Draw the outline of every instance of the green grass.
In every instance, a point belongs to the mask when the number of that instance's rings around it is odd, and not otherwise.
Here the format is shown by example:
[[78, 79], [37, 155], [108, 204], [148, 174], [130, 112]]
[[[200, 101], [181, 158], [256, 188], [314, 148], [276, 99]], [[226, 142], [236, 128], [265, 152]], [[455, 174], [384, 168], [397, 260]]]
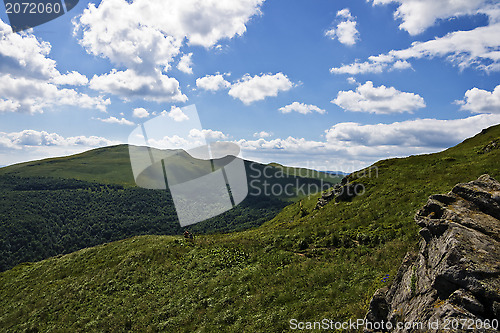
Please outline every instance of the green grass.
[[23, 177], [48, 177], [74, 179], [107, 184], [118, 184], [126, 186], [135, 186], [129, 158], [129, 150], [127, 145], [119, 145], [91, 150], [83, 153], [66, 157], [50, 158], [39, 161], [27, 162], [5, 167], [0, 169], [0, 175], [7, 174]]
[[142, 236], [95, 247], [40, 262], [20, 265], [0, 274], [0, 330], [7, 332], [37, 331], [66, 332], [122, 332], [126, 331], [157, 332], [271, 332], [288, 331], [288, 321], [293, 318], [304, 321], [325, 319], [340, 320], [363, 318], [373, 291], [386, 284], [381, 279], [387, 274], [393, 278], [406, 251], [416, 249], [418, 228], [413, 220], [416, 210], [424, 205], [429, 195], [448, 192], [456, 183], [470, 181], [485, 173], [500, 179], [500, 150], [482, 151], [491, 141], [500, 138], [500, 126], [496, 126], [457, 146], [440, 153], [380, 161], [374, 165], [378, 170], [378, 177], [373, 167], [371, 178], [359, 173], [351, 174], [350, 179], [365, 186], [367, 192], [349, 202], [331, 203], [319, 210], [314, 210], [317, 195], [288, 206], [272, 220], [258, 228], [231, 234], [198, 236], [193, 244], [175, 236]]

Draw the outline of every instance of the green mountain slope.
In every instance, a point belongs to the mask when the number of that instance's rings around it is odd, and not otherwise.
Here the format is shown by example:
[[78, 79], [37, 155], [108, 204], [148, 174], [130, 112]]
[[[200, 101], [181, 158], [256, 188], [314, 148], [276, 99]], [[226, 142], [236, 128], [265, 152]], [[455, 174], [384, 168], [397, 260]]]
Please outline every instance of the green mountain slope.
[[171, 236], [143, 236], [103, 245], [35, 263], [21, 265], [0, 274], [0, 330], [7, 332], [32, 331], [120, 332], [124, 331], [207, 332], [273, 332], [288, 331], [291, 318], [301, 321], [319, 321], [325, 318], [335, 321], [362, 318], [367, 308], [368, 301], [375, 290], [387, 283], [385, 277], [388, 273], [390, 282], [405, 253], [415, 247], [418, 229], [413, 220], [414, 212], [423, 205], [430, 194], [447, 192], [457, 183], [472, 180], [485, 173], [500, 179], [500, 151], [494, 143], [500, 141], [500, 125], [489, 129], [457, 146], [440, 153], [379, 161], [372, 168], [350, 175], [350, 180], [364, 185], [365, 192], [351, 201], [327, 204], [324, 208], [314, 209], [318, 196], [307, 198], [288, 206], [272, 220], [255, 229], [223, 235], [198, 236], [193, 243]]
[[[170, 190], [149, 190], [135, 187], [129, 159], [128, 145], [103, 148], [72, 156], [14, 165], [0, 170], [0, 272], [22, 262], [41, 260], [55, 255], [68, 253], [87, 247], [134, 236], [147, 234], [168, 235], [182, 234], [184, 229], [179, 225]], [[243, 202], [229, 211], [189, 227], [194, 234], [239, 231], [258, 226], [272, 218], [288, 203], [306, 195], [295, 190], [302, 186], [316, 192], [322, 187], [339, 181], [338, 177], [329, 177], [327, 182], [321, 179], [286, 176], [280, 169], [245, 160], [249, 186], [249, 194]], [[183, 172], [174, 175], [179, 179], [168, 179], [172, 181], [183, 182], [187, 172], [190, 179], [197, 178], [205, 174], [208, 161], [197, 160], [182, 151], [165, 151], [155, 150], [153, 154], [162, 156], [171, 155], [169, 162]], [[272, 193], [266, 184], [282, 188], [288, 185], [289, 193]]]
[[5, 167], [0, 169], [0, 175], [8, 174], [23, 177], [49, 177], [70, 179], [74, 179], [105, 184], [118, 184], [126, 186], [135, 186], [129, 158], [129, 149], [127, 145], [119, 145], [96, 149], [75, 155], [65, 157], [51, 158], [38, 161], [27, 162]]
[[[95, 149], [82, 153], [65, 157], [51, 158], [38, 161], [27, 162], [4, 167], [0, 169], [0, 175], [13, 175], [21, 177], [47, 177], [73, 179], [104, 184], [119, 184], [127, 187], [136, 186], [133, 176], [130, 162], [129, 149], [129, 145], [122, 145], [112, 146]], [[327, 181], [333, 183], [339, 182], [342, 177], [335, 177], [322, 172], [314, 171], [306, 169], [296, 169], [298, 170], [293, 176], [305, 178], [312, 178]], [[198, 163], [195, 159], [191, 158], [188, 154], [184, 153], [179, 163], [181, 167], [190, 168]], [[156, 149], [152, 149], [153, 153], [158, 156], [169, 156], [181, 151], [163, 151]], [[253, 162], [256, 168], [261, 170], [267, 166]], [[282, 168], [286, 168], [281, 165], [277, 168], [271, 164], [270, 166], [277, 171]], [[252, 162], [246, 161], [247, 164]], [[295, 168], [287, 168], [293, 170]]]

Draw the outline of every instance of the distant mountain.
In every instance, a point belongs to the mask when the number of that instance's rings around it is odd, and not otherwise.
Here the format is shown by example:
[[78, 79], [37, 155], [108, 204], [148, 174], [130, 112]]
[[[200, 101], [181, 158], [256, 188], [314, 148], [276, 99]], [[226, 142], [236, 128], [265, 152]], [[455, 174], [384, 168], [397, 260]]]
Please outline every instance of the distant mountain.
[[[136, 186], [132, 172], [129, 153], [129, 146], [124, 144], [95, 149], [82, 153], [65, 157], [50, 158], [42, 160], [15, 164], [2, 169], [0, 175], [7, 174], [23, 177], [29, 177], [38, 176], [70, 179], [74, 179], [105, 184], [119, 184], [127, 187]], [[272, 168], [265, 174], [278, 174], [281, 169], [285, 174], [295, 177], [324, 180], [333, 183], [338, 183], [342, 177], [332, 177], [328, 174], [323, 172], [301, 168], [286, 167], [276, 163], [266, 165], [255, 162], [245, 161], [248, 171], [260, 174], [257, 170], [262, 171], [267, 167]], [[190, 167], [199, 163], [189, 155], [184, 152], [181, 156], [180, 167]], [[182, 151], [169, 150], [163, 151], [157, 149], [153, 149], [154, 153], [166, 157]], [[249, 168], [251, 164], [254, 166], [253, 170]]]
[[[322, 208], [316, 208], [319, 195], [304, 198], [285, 207], [276, 217], [257, 228], [234, 233], [196, 236], [193, 243], [178, 236], [142, 236], [102, 245], [35, 263], [22, 264], [0, 274], [0, 330], [6, 332], [35, 331], [74, 331], [97, 332], [103, 331], [218, 332], [283, 332], [326, 318], [336, 324], [363, 319], [374, 291], [400, 279], [396, 274], [405, 254], [410, 250], [418, 250], [419, 228], [412, 218], [433, 193], [445, 193], [456, 184], [471, 181], [486, 173], [500, 180], [500, 150], [495, 142], [500, 141], [500, 125], [488, 129], [454, 147], [438, 153], [384, 160], [348, 176], [348, 185], [359, 190], [358, 196], [346, 201], [332, 200]], [[61, 202], [53, 201], [46, 209], [56, 212]], [[440, 281], [441, 293], [449, 290], [443, 277]], [[40, 228], [36, 219], [24, 228]], [[44, 225], [50, 235], [54, 225]], [[65, 222], [61, 221], [53, 222], [64, 227]], [[468, 305], [476, 305], [467, 298]], [[9, 242], [11, 248], [18, 244]]]
[[345, 176], [349, 175], [349, 173], [341, 171], [324, 171], [325, 173], [333, 175], [341, 176]]
[[[170, 190], [150, 190], [137, 187], [133, 178], [127, 144], [93, 150], [77, 155], [23, 163], [0, 169], [0, 245], [0, 272], [22, 262], [40, 260], [52, 256], [71, 252], [87, 247], [139, 235], [150, 234], [172, 235], [182, 234], [184, 230], [179, 223]], [[243, 161], [247, 172], [248, 184], [248, 194], [245, 200], [229, 211], [199, 223], [189, 226], [189, 230], [197, 234], [204, 233], [239, 231], [258, 226], [274, 217], [286, 205], [303, 197], [327, 188], [340, 179], [330, 176], [328, 180], [286, 175], [280, 169], [249, 161]], [[173, 175], [169, 182], [183, 183], [186, 172], [196, 180], [205, 173], [207, 161], [198, 160], [183, 151], [166, 151], [154, 150], [153, 154], [162, 157], [170, 156], [170, 162], [182, 172]], [[147, 177], [148, 173], [144, 172], [140, 179], [143, 184], [153, 184]], [[214, 165], [225, 164], [220, 160], [215, 160]]]
[[339, 172], [321, 171], [310, 169], [284, 166], [278, 163], [273, 162], [267, 165], [283, 170], [284, 173], [291, 176], [297, 176], [301, 177], [323, 179], [321, 180], [329, 181], [334, 183], [338, 183], [347, 173]]

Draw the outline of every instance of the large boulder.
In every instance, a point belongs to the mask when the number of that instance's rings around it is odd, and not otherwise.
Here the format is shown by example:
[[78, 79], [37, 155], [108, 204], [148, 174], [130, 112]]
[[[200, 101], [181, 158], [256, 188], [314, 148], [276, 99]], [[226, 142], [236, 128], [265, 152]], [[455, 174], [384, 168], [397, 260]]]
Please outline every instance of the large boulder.
[[[500, 316], [500, 183], [488, 175], [483, 175], [475, 181], [456, 185], [451, 192], [445, 195], [432, 195], [427, 203], [415, 216], [416, 223], [422, 227], [418, 254], [407, 254], [390, 288], [378, 290], [372, 300], [365, 320], [373, 323], [388, 322], [391, 328], [383, 331], [400, 332], [420, 332], [419, 322], [424, 332], [498, 332]], [[373, 329], [366, 329], [369, 325], [365, 325], [365, 332], [377, 332]]]

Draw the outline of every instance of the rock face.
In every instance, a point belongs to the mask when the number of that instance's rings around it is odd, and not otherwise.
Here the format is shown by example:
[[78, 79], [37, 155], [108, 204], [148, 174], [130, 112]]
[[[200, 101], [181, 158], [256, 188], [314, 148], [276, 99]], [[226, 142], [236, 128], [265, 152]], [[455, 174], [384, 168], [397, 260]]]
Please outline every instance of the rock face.
[[[500, 183], [488, 175], [484, 175], [475, 181], [456, 185], [451, 192], [445, 195], [432, 195], [427, 203], [415, 216], [415, 221], [422, 227], [418, 254], [407, 254], [390, 288], [379, 289], [372, 299], [365, 320], [373, 323], [390, 322], [391, 328], [383, 331], [400, 332], [498, 332], [500, 328], [500, 240]], [[368, 329], [365, 325], [365, 332], [377, 332], [382, 330]], [[406, 327], [397, 326], [397, 322], [406, 323]], [[416, 323], [411, 328], [408, 323]]]
[[349, 201], [361, 193], [364, 193], [364, 188], [362, 184], [350, 183], [348, 182], [348, 178], [344, 177], [340, 184], [336, 184], [319, 198], [315, 208], [319, 209], [323, 207], [331, 201], [335, 199], [335, 202], [345, 201]]

